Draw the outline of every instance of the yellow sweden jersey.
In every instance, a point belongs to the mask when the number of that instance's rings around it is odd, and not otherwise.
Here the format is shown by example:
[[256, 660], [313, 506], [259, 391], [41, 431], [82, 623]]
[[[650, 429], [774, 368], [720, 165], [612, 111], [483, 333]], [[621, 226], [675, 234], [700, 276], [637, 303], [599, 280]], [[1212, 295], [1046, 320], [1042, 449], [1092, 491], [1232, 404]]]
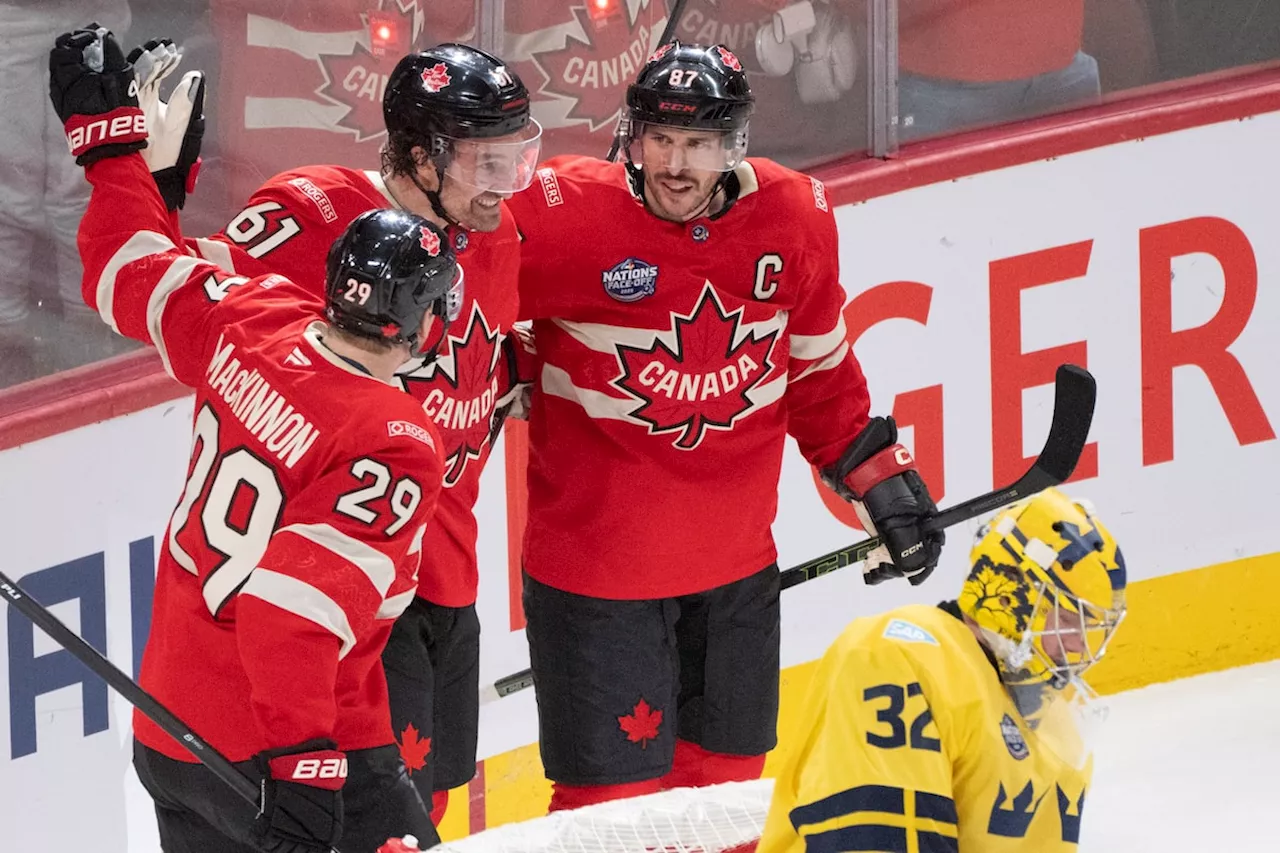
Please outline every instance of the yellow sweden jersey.
[[1069, 765], [1024, 723], [975, 637], [962, 621], [937, 607], [914, 605], [852, 622], [821, 660], [798, 725], [783, 738], [789, 752], [779, 773], [759, 853], [836, 853], [840, 851], [891, 851], [895, 853], [1051, 853], [1075, 850], [1092, 761]]

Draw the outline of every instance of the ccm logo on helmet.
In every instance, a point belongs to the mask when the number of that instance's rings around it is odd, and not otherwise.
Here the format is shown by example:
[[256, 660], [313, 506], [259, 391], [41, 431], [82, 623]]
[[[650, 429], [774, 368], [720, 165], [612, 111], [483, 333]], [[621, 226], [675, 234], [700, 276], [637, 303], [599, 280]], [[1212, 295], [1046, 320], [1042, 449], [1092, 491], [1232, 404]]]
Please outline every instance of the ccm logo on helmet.
[[336, 779], [345, 779], [348, 774], [348, 760], [344, 757], [336, 758], [324, 759], [307, 759], [299, 760], [295, 766], [291, 780]]
[[691, 113], [696, 112], [696, 105], [673, 102], [659, 102], [659, 110], [662, 111], [686, 113]]

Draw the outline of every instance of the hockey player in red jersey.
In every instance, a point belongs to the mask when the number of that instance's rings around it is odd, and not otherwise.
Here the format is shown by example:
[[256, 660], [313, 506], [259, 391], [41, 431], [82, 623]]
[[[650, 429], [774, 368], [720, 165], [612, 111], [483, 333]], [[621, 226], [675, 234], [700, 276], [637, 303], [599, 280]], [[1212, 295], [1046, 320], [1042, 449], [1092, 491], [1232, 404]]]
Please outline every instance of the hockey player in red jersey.
[[[395, 620], [413, 599], [426, 528], [437, 500], [442, 469], [439, 437], [418, 401], [392, 385], [395, 371], [441, 332], [459, 298], [463, 277], [443, 232], [421, 218], [397, 211], [373, 211], [354, 220], [328, 252], [325, 297], [278, 274], [246, 279], [188, 253], [141, 155], [148, 138], [133, 71], [111, 35], [92, 27], [60, 36], [50, 58], [52, 100], [93, 189], [79, 237], [85, 270], [83, 297], [114, 330], [155, 347], [168, 374], [195, 390], [193, 450], [189, 474], [160, 549], [151, 631], [142, 662], [141, 685], [262, 786], [257, 815], [148, 718], [135, 713], [135, 767], [156, 803], [162, 849], [238, 851], [372, 851], [394, 835], [437, 841], [426, 806], [404, 770], [392, 732], [381, 654]], [[198, 125], [204, 84], [198, 75], [183, 80], [172, 98], [190, 98], [186, 114]], [[176, 109], [170, 117], [184, 127], [153, 128], [151, 149], [171, 151], [188, 123]]]
[[845, 338], [835, 222], [822, 184], [764, 159], [744, 159], [753, 99], [739, 60], [728, 49], [671, 43], [658, 48], [627, 91], [627, 115], [618, 130], [625, 165], [581, 157], [554, 158], [538, 170], [538, 184], [511, 200], [522, 242], [521, 315], [532, 319], [540, 366], [531, 409], [524, 603], [539, 713], [541, 753], [557, 809], [673, 787], [756, 777], [776, 739], [779, 661], [779, 581], [772, 533], [784, 440], [787, 435], [888, 546], [866, 562], [868, 581], [900, 576], [921, 584], [934, 568], [944, 538], [921, 527], [934, 505], [890, 418], [870, 418], [867, 384]]
[[[326, 249], [354, 217], [381, 206], [409, 210], [445, 229], [468, 281], [459, 321], [439, 349], [439, 356], [398, 380], [421, 403], [443, 439], [444, 488], [425, 542], [416, 598], [396, 625], [384, 655], [395, 733], [405, 752], [409, 773], [439, 822], [447, 804], [447, 791], [470, 781], [476, 766], [480, 627], [475, 608], [478, 585], [475, 507], [481, 474], [517, 381], [515, 338], [509, 335], [516, 317], [519, 238], [504, 199], [531, 184], [538, 157], [542, 129], [530, 116], [528, 91], [518, 76], [498, 58], [468, 45], [444, 44], [405, 56], [389, 77], [383, 104], [388, 136], [380, 172], [324, 164], [297, 168], [272, 178], [251, 196], [242, 212], [214, 239], [193, 241], [195, 250], [244, 276], [277, 272], [319, 292], [323, 286]], [[412, 749], [425, 739], [432, 745], [425, 757]]]

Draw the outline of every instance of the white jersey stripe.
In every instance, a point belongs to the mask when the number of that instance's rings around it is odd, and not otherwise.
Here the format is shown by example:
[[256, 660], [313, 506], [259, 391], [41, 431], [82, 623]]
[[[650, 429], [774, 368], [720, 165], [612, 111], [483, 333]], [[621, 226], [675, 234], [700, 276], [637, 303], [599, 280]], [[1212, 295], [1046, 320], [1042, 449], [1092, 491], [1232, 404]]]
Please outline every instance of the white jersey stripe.
[[383, 552], [340, 531], [328, 524], [292, 524], [279, 529], [275, 535], [288, 533], [304, 538], [336, 555], [362, 571], [378, 592], [379, 597], [384, 597], [397, 576], [394, 562]]
[[795, 382], [801, 380], [810, 375], [819, 372], [834, 369], [844, 362], [849, 352], [849, 344], [845, 341], [837, 349], [824, 359], [809, 365], [791, 381]]
[[99, 312], [102, 318], [115, 332], [120, 332], [114, 317], [114, 291], [117, 275], [124, 266], [154, 254], [160, 254], [177, 248], [168, 238], [155, 231], [137, 231], [112, 257], [105, 266], [96, 285], [96, 296]]
[[593, 418], [629, 421], [628, 413], [640, 406], [641, 402], [631, 399], [623, 399], [615, 398], [600, 392], [582, 388], [575, 385], [567, 372], [550, 364], [544, 363], [541, 375], [541, 390], [547, 394], [569, 400], [578, 404]]
[[801, 360], [813, 360], [823, 358], [838, 349], [841, 344], [846, 342], [847, 330], [842, 316], [833, 330], [822, 335], [809, 336], [793, 334], [791, 338], [791, 358]]
[[375, 616], [375, 620], [396, 620], [412, 602], [416, 594], [416, 589], [411, 588], [405, 592], [393, 596], [387, 597], [379, 608]]
[[194, 242], [197, 255], [210, 261], [228, 273], [235, 273], [233, 257], [230, 247], [222, 241], [205, 238], [196, 238]]
[[[593, 351], [616, 356], [619, 345], [634, 349], [646, 350], [652, 348], [656, 341], [660, 341], [669, 349], [678, 351], [681, 346], [674, 329], [658, 330], [604, 324], [575, 322], [556, 318], [552, 322], [577, 341]], [[789, 316], [787, 311], [777, 311], [775, 315], [765, 320], [753, 322], [740, 322], [732, 342], [734, 346], [751, 337], [759, 340], [776, 331], [780, 333], [786, 328]], [[799, 336], [792, 336], [794, 350], [794, 340]]]
[[355, 645], [356, 639], [345, 612], [333, 599], [315, 587], [288, 575], [257, 567], [238, 594], [252, 596], [316, 624], [337, 636], [342, 643], [338, 658], [343, 659]]
[[174, 259], [152, 292], [147, 306], [146, 317], [147, 326], [165, 371], [175, 379], [167, 352], [167, 345], [163, 335], [162, 323], [164, 310], [170, 296], [178, 289], [187, 284], [196, 268], [209, 262], [192, 256], [184, 255]]
[[741, 414], [744, 418], [762, 410], [782, 398], [788, 386], [788, 376], [784, 372], [776, 378], [747, 391], [746, 396], [754, 407]]
[[674, 346], [675, 342], [667, 339], [667, 333], [647, 329], [592, 323], [582, 323], [555, 318], [551, 321], [580, 343], [597, 352], [616, 355], [618, 344], [637, 349], [646, 349], [653, 346], [655, 337], [662, 339], [668, 346]]

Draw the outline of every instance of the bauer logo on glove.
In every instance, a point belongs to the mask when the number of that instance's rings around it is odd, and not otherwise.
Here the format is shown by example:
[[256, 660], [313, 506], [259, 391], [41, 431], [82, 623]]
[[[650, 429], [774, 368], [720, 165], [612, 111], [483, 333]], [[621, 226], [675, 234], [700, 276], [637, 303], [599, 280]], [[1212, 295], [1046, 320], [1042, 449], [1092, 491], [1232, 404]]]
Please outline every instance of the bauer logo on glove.
[[50, 95], [54, 108], [64, 125], [70, 150], [80, 165], [87, 165], [105, 157], [122, 155], [145, 148], [147, 143], [147, 123], [138, 101], [138, 85], [133, 70], [112, 34], [96, 24], [58, 36], [50, 55]]
[[128, 143], [141, 138], [145, 139], [147, 133], [145, 117], [141, 112], [117, 111], [108, 118], [88, 120], [83, 116], [74, 116], [66, 125], [68, 147], [71, 154], [78, 157], [97, 145], [113, 143]]

